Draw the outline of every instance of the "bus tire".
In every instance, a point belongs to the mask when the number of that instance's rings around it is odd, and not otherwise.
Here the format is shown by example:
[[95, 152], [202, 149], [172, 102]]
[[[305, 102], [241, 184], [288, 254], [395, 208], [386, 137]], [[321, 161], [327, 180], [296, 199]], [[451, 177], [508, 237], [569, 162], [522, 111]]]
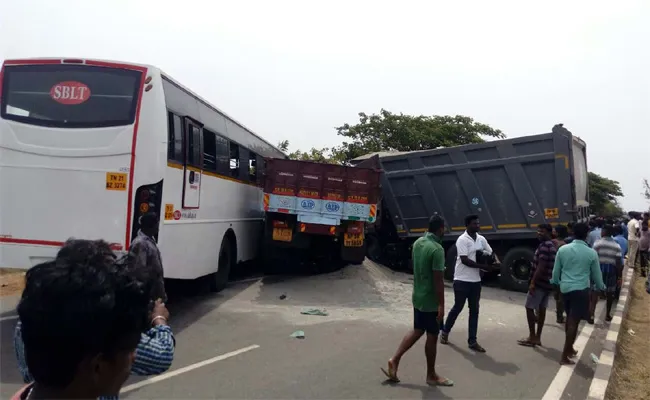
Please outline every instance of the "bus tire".
[[500, 282], [501, 286], [506, 289], [515, 291], [524, 292], [528, 291], [531, 267], [534, 259], [535, 250], [528, 247], [516, 247], [509, 250], [502, 261], [501, 267]]
[[229, 276], [236, 256], [233, 251], [234, 247], [234, 243], [231, 244], [232, 238], [227, 234], [222, 241], [218, 259], [218, 270], [215, 274], [211, 282], [211, 291], [218, 292], [222, 290], [226, 287], [229, 280]]

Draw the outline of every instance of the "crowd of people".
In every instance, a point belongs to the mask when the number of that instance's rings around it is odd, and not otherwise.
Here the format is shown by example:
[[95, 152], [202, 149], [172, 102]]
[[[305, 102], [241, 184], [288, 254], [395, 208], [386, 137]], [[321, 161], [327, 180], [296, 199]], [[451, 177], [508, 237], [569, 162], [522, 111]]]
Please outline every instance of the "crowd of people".
[[[623, 267], [636, 268], [643, 277], [648, 276], [648, 259], [650, 247], [649, 213], [630, 212], [625, 219], [592, 218], [588, 223], [573, 223], [561, 225], [540, 224], [537, 233], [539, 243], [534, 255], [527, 294], [524, 306], [529, 330], [528, 335], [517, 342], [521, 346], [534, 347], [542, 345], [542, 333], [550, 298], [554, 297], [556, 304], [556, 322], [565, 325], [565, 341], [559, 362], [563, 365], [573, 364], [578, 352], [574, 347], [580, 321], [595, 324], [595, 309], [600, 298], [606, 298], [606, 322], [612, 321], [612, 307], [621, 292]], [[445, 319], [444, 275], [445, 265], [445, 252], [441, 242], [445, 231], [445, 221], [438, 214], [430, 219], [427, 233], [413, 244], [412, 253], [414, 277], [412, 301], [414, 312], [413, 328], [404, 336], [395, 353], [381, 370], [391, 382], [399, 382], [398, 371], [402, 356], [426, 333], [425, 355], [427, 362], [427, 384], [439, 386], [454, 386], [452, 380], [437, 373], [435, 366], [438, 342], [447, 345], [450, 341], [450, 334], [459, 314], [467, 302], [469, 310], [467, 347], [479, 353], [487, 352], [477, 341], [482, 272], [500, 269], [499, 261], [485, 237], [479, 234], [480, 228], [478, 215], [470, 215], [465, 218], [466, 231], [455, 240], [457, 252], [453, 283], [454, 303]], [[650, 276], [647, 286], [650, 293]]]
[[122, 386], [130, 374], [141, 375], [157, 375], [169, 369], [174, 358], [175, 340], [168, 322], [170, 316], [164, 302], [166, 298], [159, 252], [155, 241], [158, 218], [155, 214], [147, 214], [140, 219], [141, 229], [127, 254], [118, 257], [106, 242], [75, 239], [68, 240], [56, 255], [55, 259], [35, 266], [26, 272], [24, 290], [17, 308], [19, 319], [15, 329], [14, 344], [20, 372], [26, 384], [13, 398], [17, 400], [68, 398], [93, 398], [116, 399]]
[[[146, 214], [139, 219], [141, 228], [127, 254], [118, 258], [105, 241], [69, 239], [59, 251], [55, 259], [35, 266], [26, 273], [24, 290], [17, 309], [19, 320], [15, 328], [14, 343], [19, 369], [26, 384], [13, 398], [17, 400], [60, 398], [116, 398], [129, 375], [157, 375], [169, 369], [174, 358], [175, 338], [169, 326], [161, 258], [156, 242], [159, 220], [156, 214]], [[539, 245], [536, 250], [525, 305], [529, 334], [517, 344], [531, 347], [540, 346], [543, 328], [550, 297], [555, 297], [557, 322], [565, 324], [566, 337], [560, 363], [572, 364], [577, 352], [574, 345], [580, 320], [586, 320], [593, 325], [596, 304], [602, 295], [606, 300], [606, 321], [612, 321], [612, 306], [620, 291], [623, 266], [638, 268], [641, 275], [648, 276], [648, 258], [650, 247], [649, 215], [631, 212], [628, 220], [615, 221], [596, 218], [589, 223], [552, 226], [544, 223], [538, 227]], [[402, 356], [426, 333], [427, 384], [453, 387], [454, 381], [437, 373], [435, 366], [438, 342], [448, 345], [455, 321], [467, 302], [469, 310], [467, 347], [477, 352], [487, 352], [478, 342], [478, 328], [482, 273], [500, 268], [498, 259], [485, 237], [481, 235], [478, 216], [470, 215], [465, 218], [466, 231], [456, 240], [457, 253], [454, 276], [454, 303], [445, 319], [444, 277], [445, 257], [442, 239], [446, 229], [444, 219], [434, 215], [429, 222], [428, 232], [414, 243], [412, 253], [414, 274], [413, 295], [414, 323], [383, 371], [390, 380], [399, 382], [397, 373]]]

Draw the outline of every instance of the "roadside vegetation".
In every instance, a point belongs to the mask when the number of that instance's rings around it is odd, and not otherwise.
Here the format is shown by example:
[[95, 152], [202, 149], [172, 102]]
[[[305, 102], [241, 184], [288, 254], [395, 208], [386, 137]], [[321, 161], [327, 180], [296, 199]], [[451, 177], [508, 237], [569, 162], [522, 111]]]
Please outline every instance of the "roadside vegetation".
[[631, 286], [629, 310], [623, 322], [619, 337], [618, 347], [614, 364], [613, 370], [605, 397], [606, 400], [638, 400], [650, 398], [650, 296], [645, 289], [645, 278], [636, 275]]

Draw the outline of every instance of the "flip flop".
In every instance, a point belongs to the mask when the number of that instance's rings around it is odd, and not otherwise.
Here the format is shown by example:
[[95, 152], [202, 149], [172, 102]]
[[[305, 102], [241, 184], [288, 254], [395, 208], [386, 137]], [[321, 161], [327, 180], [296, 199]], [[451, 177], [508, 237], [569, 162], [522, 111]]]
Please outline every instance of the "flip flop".
[[538, 345], [527, 338], [525, 338], [517, 341], [518, 344], [525, 347], [534, 347]]
[[443, 378], [443, 380], [427, 380], [427, 384], [432, 386], [449, 387], [450, 387], [454, 386], [454, 382], [451, 380], [447, 378]]
[[399, 383], [400, 381], [396, 374], [396, 371], [394, 371], [392, 366], [390, 362], [388, 362], [388, 369], [380, 368], [383, 373], [385, 374], [389, 381], [395, 383]]

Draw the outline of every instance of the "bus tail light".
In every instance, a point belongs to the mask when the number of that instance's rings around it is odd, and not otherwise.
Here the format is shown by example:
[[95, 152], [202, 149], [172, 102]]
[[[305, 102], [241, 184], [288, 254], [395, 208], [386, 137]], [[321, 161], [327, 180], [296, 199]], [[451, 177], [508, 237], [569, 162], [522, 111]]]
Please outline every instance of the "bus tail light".
[[165, 216], [161, 214], [162, 202], [162, 189], [163, 181], [161, 180], [160, 182], [148, 185], [143, 185], [137, 188], [134, 198], [132, 229], [132, 240], [136, 236], [140, 228], [140, 219], [145, 213], [154, 212], [162, 221]]

